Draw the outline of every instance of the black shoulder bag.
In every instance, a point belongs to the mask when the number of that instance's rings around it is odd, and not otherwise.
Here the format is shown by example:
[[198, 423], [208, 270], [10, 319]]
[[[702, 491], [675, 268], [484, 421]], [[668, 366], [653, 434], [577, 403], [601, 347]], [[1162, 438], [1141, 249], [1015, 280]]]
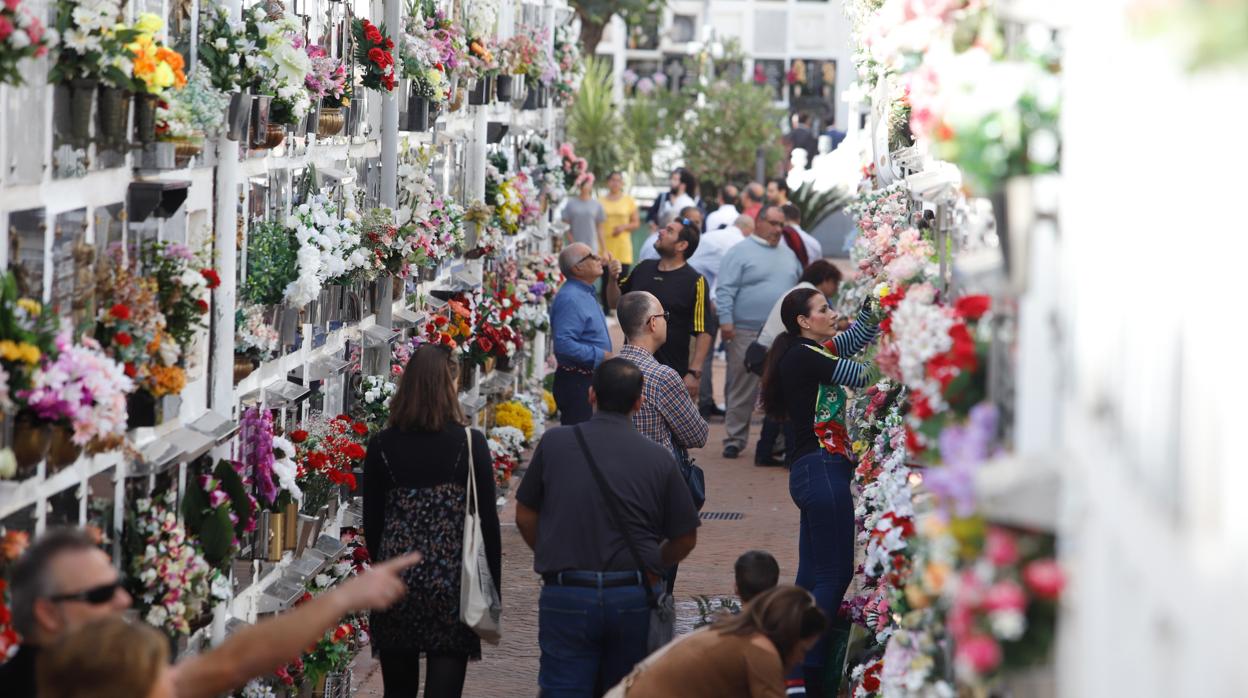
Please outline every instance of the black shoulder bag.
[[585, 439], [580, 425], [575, 425], [574, 430], [580, 447], [585, 456], [606, 503], [608, 512], [613, 524], [623, 537], [640, 574], [640, 580], [651, 608], [647, 651], [652, 652], [670, 642], [674, 635], [674, 622], [675, 618], [674, 599], [666, 591], [656, 594], [649, 582], [644, 562], [625, 525], [615, 496], [598, 467]]

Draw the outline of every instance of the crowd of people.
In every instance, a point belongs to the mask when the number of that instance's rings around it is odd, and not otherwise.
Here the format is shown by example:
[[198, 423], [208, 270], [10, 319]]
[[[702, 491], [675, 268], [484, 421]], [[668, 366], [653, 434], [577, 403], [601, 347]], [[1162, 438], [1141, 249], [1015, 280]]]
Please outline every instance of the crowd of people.
[[[606, 176], [607, 192], [598, 200], [591, 175], [562, 210], [569, 233], [557, 260], [565, 279], [549, 309], [555, 369], [552, 388], [561, 421], [538, 441], [516, 493], [516, 523], [542, 582], [538, 611], [541, 695], [547, 698], [614, 696], [831, 696], [829, 631], [853, 574], [854, 514], [849, 485], [853, 467], [844, 419], [845, 387], [861, 388], [873, 382], [872, 369], [849, 358], [875, 339], [878, 319], [867, 304], [850, 324], [830, 309], [842, 276], [802, 224], [783, 179], [720, 185], [704, 200], [694, 173], [680, 167], [644, 216], [617, 171]], [[373, 569], [298, 608], [233, 635], [223, 645], [168, 666], [168, 644], [150, 628], [122, 619], [131, 602], [109, 557], [79, 531], [49, 531], [28, 550], [11, 575], [13, 620], [25, 644], [0, 670], [5, 696], [211, 696], [230, 690], [289, 661], [349, 611], [370, 610], [371, 642], [388, 696], [443, 698], [462, 696], [469, 661], [481, 657], [482, 639], [463, 619], [465, 514], [479, 517], [488, 580], [501, 596], [501, 525], [493, 505], [469, 512], [468, 482], [486, 503], [495, 501], [492, 459], [483, 433], [468, 427], [457, 398], [457, 363], [442, 345], [424, 345], [411, 355], [396, 389], [387, 426], [370, 441], [364, 464], [363, 529]], [[776, 560], [764, 551], [748, 551], [736, 562], [735, 581], [744, 609], [673, 641], [673, 601], [679, 564], [696, 546], [707, 483], [688, 451], [707, 446], [710, 419], [724, 418], [723, 457], [737, 459], [750, 446], [752, 420], [760, 403], [765, 416], [753, 452], [755, 466], [789, 468], [789, 491], [800, 512], [796, 584], [782, 585]], [[727, 359], [722, 408], [713, 395], [710, 365], [720, 347]], [[632, 235], [645, 221], [652, 232], [634, 260]], [[608, 329], [612, 314], [625, 340], [617, 352]]]

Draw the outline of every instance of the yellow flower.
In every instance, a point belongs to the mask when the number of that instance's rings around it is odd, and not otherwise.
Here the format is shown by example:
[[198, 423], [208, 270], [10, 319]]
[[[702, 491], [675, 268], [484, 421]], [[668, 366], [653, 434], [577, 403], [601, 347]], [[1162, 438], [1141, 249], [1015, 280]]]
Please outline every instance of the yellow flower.
[[40, 303], [30, 298], [22, 298], [17, 301], [17, 305], [25, 310], [29, 315], [40, 315], [42, 311], [42, 307]]
[[860, 440], [853, 442], [852, 449], [855, 454], [861, 454], [865, 452], [869, 446], [865, 441]]
[[32, 366], [38, 363], [41, 357], [41, 351], [35, 346], [31, 344], [23, 342], [18, 347], [21, 358], [24, 362]]
[[881, 299], [887, 296], [891, 293], [891, 290], [887, 284], [882, 283], [877, 286], [875, 290], [875, 294], [877, 298]]
[[154, 34], [162, 29], [164, 25], [162, 20], [158, 15], [151, 13], [141, 13], [135, 25], [135, 29], [144, 34]]
[[548, 416], [552, 416], [556, 414], [557, 410], [557, 405], [553, 394], [548, 390], [543, 390], [543, 398]]
[[[168, 63], [160, 62], [156, 68], [153, 79], [149, 85], [149, 92], [157, 92], [174, 84], [175, 78], [174, 72]], [[153, 83], [157, 89], [152, 89]]]
[[350, 99], [344, 96], [341, 101], [342, 107], [346, 107], [350, 105]]
[[11, 340], [0, 340], [0, 358], [7, 361], [16, 361], [20, 359], [21, 355], [16, 343]]

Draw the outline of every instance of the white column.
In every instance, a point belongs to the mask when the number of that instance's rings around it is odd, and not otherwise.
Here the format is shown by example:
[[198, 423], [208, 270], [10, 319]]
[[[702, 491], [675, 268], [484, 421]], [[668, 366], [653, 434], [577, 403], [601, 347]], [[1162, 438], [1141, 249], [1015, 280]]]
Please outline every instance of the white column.
[[[234, 404], [233, 366], [237, 280], [238, 191], [240, 181], [239, 142], [230, 140], [224, 132], [217, 140], [217, 151], [214, 254], [216, 269], [222, 281], [216, 292], [213, 308], [214, 333], [211, 350], [211, 409], [227, 416], [232, 416]], [[241, 0], [226, 0], [226, 5], [235, 20], [241, 16]]]

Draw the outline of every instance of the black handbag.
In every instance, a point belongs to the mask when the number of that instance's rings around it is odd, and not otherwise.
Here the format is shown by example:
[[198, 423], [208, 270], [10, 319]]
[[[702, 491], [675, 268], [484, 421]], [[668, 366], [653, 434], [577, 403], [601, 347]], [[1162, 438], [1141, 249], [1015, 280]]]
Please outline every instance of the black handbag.
[[761, 377], [764, 371], [766, 356], [769, 348], [755, 341], [750, 344], [746, 349], [743, 362], [747, 371]]
[[706, 500], [706, 487], [704, 470], [696, 464], [684, 449], [678, 447], [674, 453], [683, 479], [688, 487], [696, 510], [701, 512]]
[[619, 510], [619, 506], [614, 494], [600, 471], [583, 435], [580, 425], [575, 425], [574, 430], [579, 444], [585, 456], [607, 506], [608, 512], [613, 524], [624, 539], [640, 574], [640, 581], [646, 595], [650, 611], [647, 652], [652, 652], [670, 642], [674, 635], [675, 610], [673, 597], [664, 591], [657, 594], [649, 583], [645, 565], [637, 548], [629, 534]]

